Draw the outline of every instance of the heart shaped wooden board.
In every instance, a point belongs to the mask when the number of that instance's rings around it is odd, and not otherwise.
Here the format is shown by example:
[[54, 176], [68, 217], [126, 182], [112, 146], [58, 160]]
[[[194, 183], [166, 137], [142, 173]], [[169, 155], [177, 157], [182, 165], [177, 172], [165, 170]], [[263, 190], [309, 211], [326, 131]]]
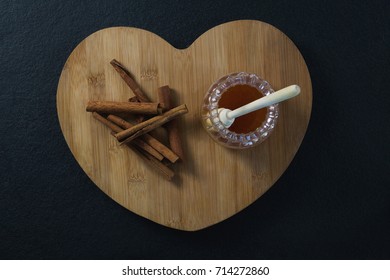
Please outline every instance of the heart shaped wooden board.
[[[187, 49], [177, 49], [153, 33], [136, 28], [124, 27], [107, 28], [94, 33], [81, 42], [70, 55], [62, 71], [57, 92], [57, 110], [62, 131], [71, 151], [82, 168], [95, 184], [116, 202], [135, 213], [160, 224], [176, 229], [192, 231], [201, 229], [222, 221], [235, 214], [255, 201], [271, 187], [287, 168], [297, 151], [305, 134], [310, 117], [312, 104], [312, 92], [310, 76], [304, 60], [299, 51], [289, 38], [273, 26], [259, 21], [241, 20], [216, 26], [202, 35]], [[182, 138], [186, 158], [184, 162], [175, 164], [176, 177], [172, 181], [168, 181], [125, 146], [120, 146], [108, 129], [86, 112], [86, 103], [91, 100], [126, 101], [133, 94], [109, 62], [114, 58], [126, 67], [144, 91], [152, 100], [157, 101], [157, 88], [166, 85], [171, 87], [177, 104], [186, 103], [189, 113], [179, 119]], [[235, 150], [224, 148], [213, 141], [203, 129], [200, 120], [200, 109], [204, 95], [213, 82], [226, 74], [241, 71], [255, 73], [269, 82], [275, 91], [291, 84], [299, 84], [302, 93], [297, 97], [281, 103], [278, 124], [269, 138], [259, 146], [246, 150]]]

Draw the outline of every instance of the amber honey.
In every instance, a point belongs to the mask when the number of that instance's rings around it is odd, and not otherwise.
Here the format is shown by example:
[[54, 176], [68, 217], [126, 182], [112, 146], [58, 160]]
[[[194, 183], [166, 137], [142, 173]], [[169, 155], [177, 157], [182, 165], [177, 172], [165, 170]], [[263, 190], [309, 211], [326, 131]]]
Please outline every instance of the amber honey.
[[[250, 85], [240, 84], [241, 85], [236, 85], [229, 88], [223, 93], [218, 103], [218, 108], [226, 108], [232, 110], [236, 109], [251, 102], [263, 97], [263, 94], [256, 88]], [[246, 134], [255, 130], [261, 126], [266, 117], [267, 112], [267, 108], [263, 108], [242, 116], [235, 119], [234, 123], [229, 127], [229, 130], [238, 133], [242, 133]]]

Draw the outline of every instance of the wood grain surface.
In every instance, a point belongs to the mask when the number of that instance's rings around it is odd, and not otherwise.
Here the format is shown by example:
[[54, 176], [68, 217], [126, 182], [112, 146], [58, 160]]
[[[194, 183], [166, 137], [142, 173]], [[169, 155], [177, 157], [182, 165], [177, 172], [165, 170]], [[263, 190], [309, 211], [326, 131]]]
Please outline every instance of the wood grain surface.
[[[57, 92], [57, 110], [62, 131], [71, 151], [84, 171], [99, 188], [119, 204], [139, 215], [165, 226], [188, 231], [199, 230], [224, 220], [251, 204], [269, 189], [287, 168], [297, 151], [305, 134], [309, 122], [312, 105], [312, 92], [310, 76], [305, 62], [298, 49], [287, 36], [271, 25], [259, 21], [241, 20], [216, 26], [202, 35], [188, 49], [177, 49], [153, 33], [136, 28], [124, 27], [109, 28], [94, 33], [81, 42], [70, 55], [62, 71]], [[185, 161], [173, 165], [176, 175], [173, 181], [168, 181], [142, 161], [140, 157], [125, 146], [120, 146], [108, 129], [94, 119], [91, 113], [86, 112], [86, 105], [89, 100], [127, 101], [133, 94], [109, 62], [115, 58], [127, 68], [151, 100], [157, 101], [157, 87], [170, 85], [177, 104], [186, 103], [189, 113], [178, 120], [185, 154]], [[301, 88], [301, 95], [280, 104], [280, 114], [277, 126], [270, 137], [259, 146], [246, 150], [234, 150], [225, 148], [215, 143], [203, 129], [200, 120], [200, 111], [202, 100], [209, 86], [221, 76], [238, 71], [256, 73], [270, 83], [275, 91], [291, 84], [298, 84]]]

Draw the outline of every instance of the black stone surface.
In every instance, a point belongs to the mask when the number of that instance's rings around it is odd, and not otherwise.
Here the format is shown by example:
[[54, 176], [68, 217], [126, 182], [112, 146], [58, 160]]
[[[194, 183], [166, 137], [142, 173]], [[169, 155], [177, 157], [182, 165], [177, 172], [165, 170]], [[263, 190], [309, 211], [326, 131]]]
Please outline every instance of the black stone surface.
[[[115, 1], [62, 1], [0, 0], [0, 259], [390, 259], [390, 185], [389, 122], [390, 2], [386, 0], [360, 1], [256, 0], [238, 1]], [[277, 27], [293, 40], [303, 55], [310, 71], [313, 85], [313, 111], [307, 134], [290, 167], [269, 192], [242, 212], [219, 224], [199, 232], [183, 232], [163, 227], [136, 215], [118, 205], [93, 185], [72, 156], [61, 133], [56, 111], [56, 89], [61, 70], [68, 56], [81, 40], [99, 29], [115, 26], [133, 26], [154, 32], [178, 48], [186, 48], [201, 34], [216, 25], [236, 19], [251, 19], [265, 21]]]

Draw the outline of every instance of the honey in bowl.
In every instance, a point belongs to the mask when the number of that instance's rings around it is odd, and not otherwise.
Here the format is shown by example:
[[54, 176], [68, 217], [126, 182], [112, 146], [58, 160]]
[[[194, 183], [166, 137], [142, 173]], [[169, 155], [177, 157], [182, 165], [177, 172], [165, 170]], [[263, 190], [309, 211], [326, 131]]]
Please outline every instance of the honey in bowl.
[[246, 149], [258, 145], [268, 138], [276, 125], [279, 111], [277, 104], [271, 105], [265, 108], [254, 111], [248, 114], [237, 116], [231, 126], [227, 128], [221, 120], [219, 114], [221, 109], [228, 109], [233, 111], [238, 108], [269, 95], [274, 92], [269, 83], [260, 77], [252, 73], [240, 72], [226, 75], [217, 80], [211, 84], [204, 97], [201, 107], [201, 118], [202, 124], [209, 136], [219, 144], [228, 148], [239, 149]]
[[[239, 84], [231, 87], [225, 90], [222, 95], [218, 103], [218, 107], [233, 110], [238, 108], [264, 96], [257, 88], [247, 84]], [[267, 112], [267, 108], [263, 108], [250, 113], [237, 118], [229, 128], [229, 130], [239, 134], [243, 133], [245, 134], [256, 130], [262, 124], [266, 117]]]

